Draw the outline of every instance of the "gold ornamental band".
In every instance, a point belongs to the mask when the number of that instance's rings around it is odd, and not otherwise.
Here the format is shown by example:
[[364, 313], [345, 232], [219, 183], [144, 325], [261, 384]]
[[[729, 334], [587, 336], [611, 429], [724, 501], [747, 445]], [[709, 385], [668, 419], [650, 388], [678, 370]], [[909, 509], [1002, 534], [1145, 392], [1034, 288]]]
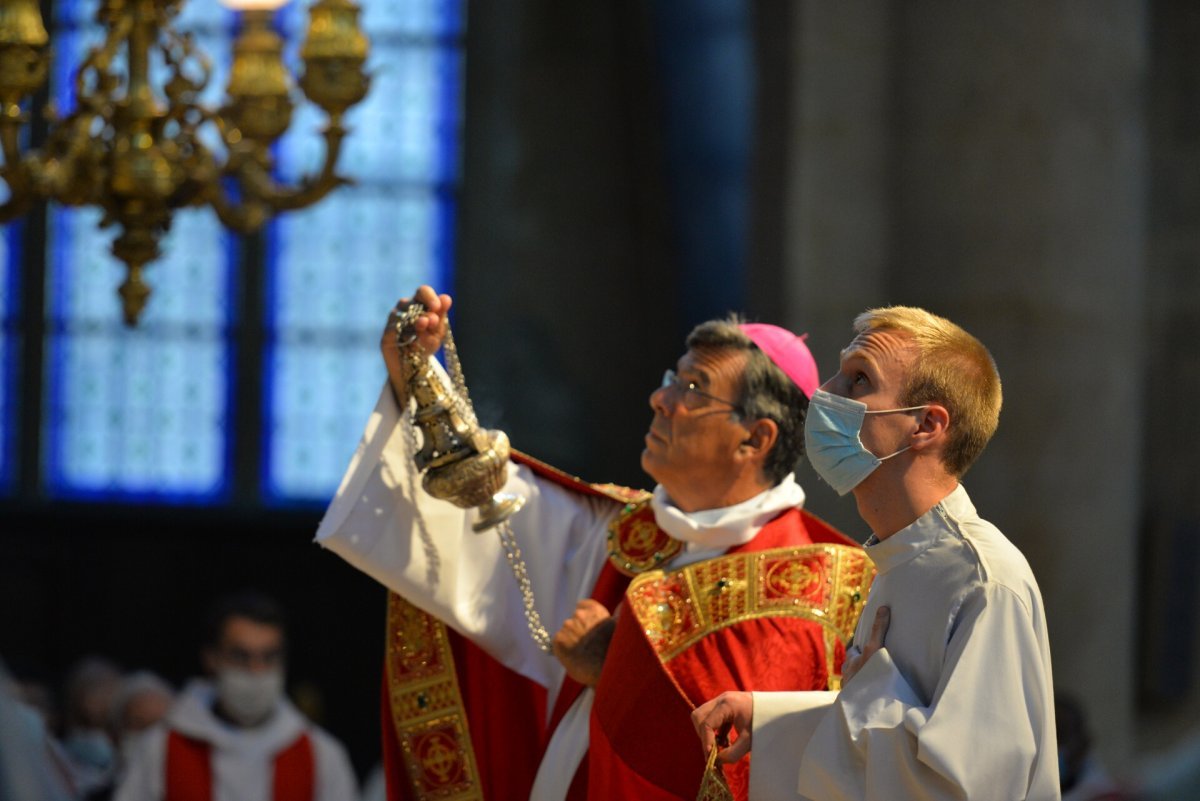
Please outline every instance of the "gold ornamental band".
[[658, 569], [641, 573], [631, 581], [626, 599], [664, 665], [710, 633], [741, 622], [765, 617], [799, 617], [819, 624], [824, 632], [827, 672], [830, 677], [830, 689], [837, 689], [841, 678], [833, 671], [836, 643], [849, 644], [875, 573], [873, 564], [861, 548], [832, 544], [818, 544], [733, 554], [687, 566], [669, 573]]
[[645, 493], [642, 498], [629, 501], [609, 526], [608, 541], [609, 560], [618, 571], [627, 576], [634, 576], [653, 569], [675, 557], [683, 548], [683, 542], [671, 537], [657, 525], [649, 493]]
[[412, 797], [420, 801], [482, 801], [483, 797], [452, 653], [444, 624], [411, 604], [395, 593], [389, 593], [387, 624], [386, 673], [391, 715]]

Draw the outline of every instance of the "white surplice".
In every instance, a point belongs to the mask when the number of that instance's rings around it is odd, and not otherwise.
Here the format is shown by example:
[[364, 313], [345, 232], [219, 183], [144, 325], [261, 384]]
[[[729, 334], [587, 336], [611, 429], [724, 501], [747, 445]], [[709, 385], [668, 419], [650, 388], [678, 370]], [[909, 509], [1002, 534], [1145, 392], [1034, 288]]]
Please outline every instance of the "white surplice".
[[930, 511], [891, 537], [866, 544], [878, 571], [848, 656], [862, 651], [879, 606], [891, 607], [885, 645], [839, 693], [755, 693], [750, 788], [752, 801], [805, 798], [817, 801], [852, 799], [970, 799], [974, 801], [1050, 801], [1060, 797], [1050, 654], [1042, 597], [1026, 559], [995, 527], [980, 518], [961, 485]]
[[271, 798], [276, 756], [291, 745], [303, 734], [307, 734], [312, 745], [314, 777], [313, 801], [354, 801], [357, 797], [357, 780], [344, 747], [328, 733], [312, 724], [285, 698], [280, 699], [270, 717], [259, 726], [248, 728], [234, 726], [218, 718], [213, 711], [215, 692], [212, 684], [205, 680], [194, 680], [186, 686], [162, 723], [140, 735], [126, 772], [113, 797], [113, 801], [161, 801], [165, 795], [167, 739], [171, 730], [207, 744], [210, 749], [213, 801], [258, 801]]

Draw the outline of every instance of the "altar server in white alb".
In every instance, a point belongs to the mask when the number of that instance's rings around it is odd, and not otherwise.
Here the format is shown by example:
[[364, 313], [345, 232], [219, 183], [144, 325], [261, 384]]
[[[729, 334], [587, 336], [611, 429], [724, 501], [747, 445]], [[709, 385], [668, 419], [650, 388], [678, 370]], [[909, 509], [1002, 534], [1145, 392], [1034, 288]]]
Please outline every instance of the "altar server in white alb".
[[357, 781], [343, 745], [309, 721], [285, 698], [284, 689], [285, 634], [282, 608], [274, 599], [253, 591], [223, 596], [210, 610], [202, 658], [210, 678], [190, 681], [161, 723], [137, 735], [131, 745], [125, 777], [113, 797], [116, 801], [357, 801]]
[[916, 308], [892, 307], [865, 312], [854, 321], [855, 339], [843, 350], [839, 372], [813, 394], [806, 423], [807, 454], [818, 474], [841, 494], [854, 493], [860, 515], [873, 532], [865, 546], [878, 571], [846, 661], [841, 692], [726, 693], [696, 708], [692, 718], [705, 750], [732, 729], [738, 736], [719, 756], [733, 762], [752, 750], [750, 799], [970, 799], [976, 801], [1060, 798], [1050, 653], [1041, 594], [1026, 559], [993, 525], [980, 518], [959, 480], [995, 432], [1001, 404], [1000, 380], [990, 354], [979, 341], [951, 322]]

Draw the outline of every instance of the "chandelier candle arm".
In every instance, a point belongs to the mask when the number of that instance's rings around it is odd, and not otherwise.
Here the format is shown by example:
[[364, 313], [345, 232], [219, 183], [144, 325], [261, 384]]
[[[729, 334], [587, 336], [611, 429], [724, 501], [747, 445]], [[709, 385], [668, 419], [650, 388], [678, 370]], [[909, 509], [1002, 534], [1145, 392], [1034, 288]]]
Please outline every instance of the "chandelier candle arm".
[[149, 57], [151, 45], [155, 41], [159, 22], [157, 9], [143, 1], [139, 3], [135, 1], [135, 16], [122, 18], [128, 28], [128, 82], [126, 106], [130, 119], [140, 130], [148, 133], [149, 122], [163, 113], [155, 100], [149, 81]]
[[0, 221], [6, 221], [26, 211], [31, 203], [26, 193], [27, 181], [18, 167], [21, 160], [19, 142], [20, 128], [28, 119], [20, 107], [23, 100], [38, 90], [46, 80], [49, 64], [46, 49], [50, 40], [41, 18], [38, 0], [9, 0], [0, 4], [0, 145], [3, 149], [4, 163], [0, 173], [10, 188], [10, 197], [0, 208]]
[[[98, 206], [103, 212], [101, 227], [118, 226], [111, 252], [127, 266], [126, 281], [119, 287], [126, 324], [135, 325], [152, 290], [144, 279], [145, 268], [160, 256], [160, 243], [178, 208], [211, 205], [224, 225], [244, 233], [256, 230], [275, 214], [312, 205], [348, 181], [336, 169], [346, 131], [342, 123], [344, 112], [364, 98], [370, 82], [364, 70], [369, 44], [359, 25], [359, 7], [350, 0], [315, 0], [302, 52], [305, 68], [299, 84], [307, 99], [326, 113], [324, 164], [292, 186], [274, 181], [271, 146], [289, 128], [297, 92], [283, 60], [283, 43], [273, 26], [273, 11], [286, 0], [224, 0], [242, 13], [242, 29], [236, 41], [227, 101], [216, 110], [198, 102], [211, 74], [211, 64], [173, 24], [185, 0], [99, 0], [95, 19], [105, 30], [104, 43], [88, 51], [74, 77], [76, 108], [60, 119], [49, 113], [46, 141], [37, 152], [22, 153], [20, 134], [29, 117], [21, 108], [45, 83], [49, 69], [48, 38], [37, 0], [1, 0], [0, 5], [0, 147], [5, 157], [0, 174], [11, 196], [0, 208], [0, 223], [25, 213], [35, 201]], [[171, 75], [162, 88], [151, 84], [150, 59], [155, 47], [160, 51]], [[204, 146], [200, 131], [212, 125], [226, 148], [222, 155]], [[226, 181], [239, 185], [237, 191], [227, 195]]]
[[272, 27], [273, 14], [270, 10], [254, 9], [243, 12], [243, 28], [234, 45], [234, 59], [227, 91], [230, 100], [223, 113], [233, 124], [240, 135], [253, 141], [257, 147], [267, 148], [289, 127], [293, 106], [290, 98], [292, 83], [283, 62], [283, 41]]

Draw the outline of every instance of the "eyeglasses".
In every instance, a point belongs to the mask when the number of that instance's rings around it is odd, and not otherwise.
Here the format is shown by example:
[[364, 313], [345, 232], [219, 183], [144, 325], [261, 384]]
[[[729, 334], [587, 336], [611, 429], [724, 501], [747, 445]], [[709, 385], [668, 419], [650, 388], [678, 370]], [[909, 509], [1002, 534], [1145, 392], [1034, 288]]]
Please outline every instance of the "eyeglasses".
[[698, 388], [695, 383], [682, 380], [672, 369], [666, 369], [663, 375], [661, 388], [671, 393], [680, 400], [685, 409], [694, 410], [706, 405], [705, 401], [713, 401], [730, 406], [738, 413], [743, 412], [740, 404], [712, 395]]

